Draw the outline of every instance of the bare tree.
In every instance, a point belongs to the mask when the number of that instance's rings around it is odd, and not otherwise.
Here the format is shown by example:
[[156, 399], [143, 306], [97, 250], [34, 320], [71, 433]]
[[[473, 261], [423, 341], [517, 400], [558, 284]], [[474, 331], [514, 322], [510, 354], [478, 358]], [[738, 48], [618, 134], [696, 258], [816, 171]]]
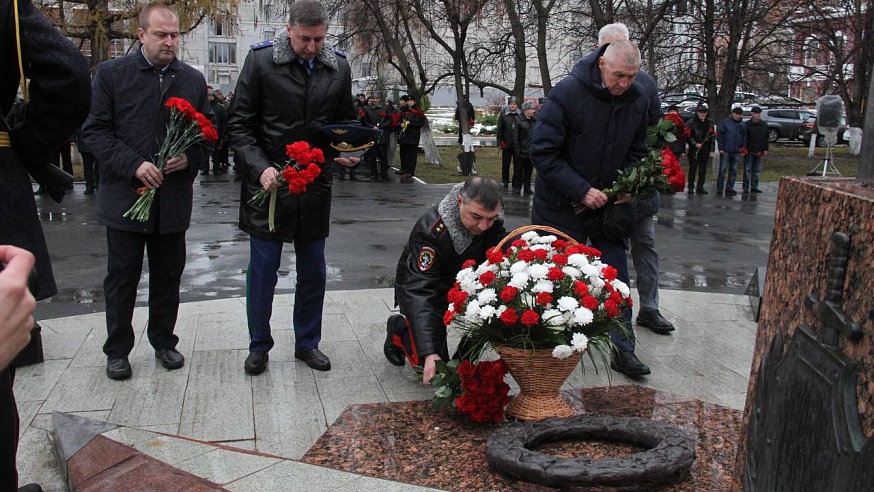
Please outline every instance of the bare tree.
[[[35, 4], [61, 31], [64, 35], [78, 41], [80, 47], [90, 50], [92, 71], [100, 63], [111, 58], [112, 40], [136, 40], [137, 18], [146, 2], [135, 0], [124, 0], [109, 2], [109, 0], [35, 0]], [[228, 15], [236, 12], [240, 0], [167, 0], [166, 2], [176, 13], [180, 21], [180, 26], [184, 34], [194, 29], [210, 16]]]

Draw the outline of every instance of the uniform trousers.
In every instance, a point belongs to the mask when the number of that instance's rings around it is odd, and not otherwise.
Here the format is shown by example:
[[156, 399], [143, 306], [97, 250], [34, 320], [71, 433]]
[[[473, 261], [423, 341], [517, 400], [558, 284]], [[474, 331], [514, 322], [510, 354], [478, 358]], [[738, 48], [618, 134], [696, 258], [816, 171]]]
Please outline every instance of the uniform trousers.
[[180, 298], [179, 289], [186, 258], [185, 232], [166, 234], [146, 234], [107, 228], [108, 271], [103, 283], [106, 302], [106, 319], [108, 336], [103, 348], [104, 353], [110, 358], [123, 358], [128, 356], [134, 347], [135, 338], [132, 322], [138, 287], [142, 271], [145, 250], [148, 254], [149, 270], [149, 295], [148, 302], [149, 314], [147, 333], [151, 345], [156, 349], [171, 349], [176, 347], [178, 339], [174, 332]]
[[418, 144], [399, 144], [399, 154], [401, 165], [401, 172], [412, 176], [415, 175], [417, 160], [417, 156]]
[[[292, 321], [295, 334], [295, 353], [301, 353], [318, 347], [321, 338], [322, 316], [326, 284], [325, 239], [309, 240], [295, 239], [293, 242], [295, 254], [296, 275], [295, 284], [295, 296]], [[283, 241], [269, 240], [250, 235], [250, 259], [247, 276], [247, 316], [250, 339], [250, 352], [268, 352], [274, 345], [270, 324], [274, 294], [282, 255]]]
[[650, 216], [641, 220], [636, 224], [634, 233], [630, 239], [632, 259], [636, 274], [636, 283], [640, 301], [639, 312], [659, 310], [658, 281], [659, 270], [658, 261], [658, 255], [655, 249], [655, 223], [654, 216]]

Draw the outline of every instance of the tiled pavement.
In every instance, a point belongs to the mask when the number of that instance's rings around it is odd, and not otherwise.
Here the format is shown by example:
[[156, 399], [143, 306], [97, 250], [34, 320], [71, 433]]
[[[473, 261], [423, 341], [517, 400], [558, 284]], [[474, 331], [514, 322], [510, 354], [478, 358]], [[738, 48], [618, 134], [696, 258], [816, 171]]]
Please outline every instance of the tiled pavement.
[[[157, 364], [148, 342], [142, 343], [146, 317], [145, 308], [137, 308], [134, 320], [139, 342], [131, 356], [134, 376], [125, 382], [111, 381], [104, 375], [105, 359], [101, 349], [105, 336], [103, 313], [96, 313], [41, 321], [46, 362], [18, 370], [15, 387], [21, 418], [22, 436], [19, 453], [20, 483], [39, 482], [47, 492], [68, 490], [52, 451], [52, 411], [65, 412], [122, 426], [104, 435], [234, 491], [261, 491], [298, 490], [363, 490], [400, 491], [425, 489], [296, 462], [349, 404], [429, 399], [432, 391], [417, 381], [412, 369], [390, 366], [382, 356], [385, 320], [392, 311], [393, 292], [389, 289], [329, 291], [326, 298], [322, 350], [331, 357], [333, 369], [329, 372], [313, 371], [293, 357], [293, 334], [289, 327], [294, 295], [277, 295], [273, 320], [276, 342], [267, 372], [252, 378], [241, 370], [247, 351], [244, 299], [234, 298], [182, 304], [176, 331], [180, 338], [179, 350], [187, 357], [185, 368], [167, 372]], [[677, 332], [669, 336], [655, 334], [644, 328], [637, 328], [639, 357], [653, 368], [653, 375], [637, 383], [657, 389], [741, 409], [745, 398], [756, 328], [747, 296], [661, 290], [661, 312], [677, 325]], [[578, 369], [568, 381], [568, 387], [579, 388], [609, 385], [607, 374], [587, 368], [584, 374]], [[613, 373], [612, 384], [628, 384], [627, 378]]]

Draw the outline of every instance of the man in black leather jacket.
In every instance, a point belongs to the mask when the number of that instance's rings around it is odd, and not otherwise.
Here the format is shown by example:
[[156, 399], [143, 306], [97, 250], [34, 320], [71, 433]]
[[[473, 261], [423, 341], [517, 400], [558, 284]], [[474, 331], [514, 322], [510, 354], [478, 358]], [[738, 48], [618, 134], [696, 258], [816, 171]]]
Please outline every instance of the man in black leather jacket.
[[[267, 368], [268, 354], [274, 344], [270, 328], [273, 300], [284, 243], [294, 243], [297, 278], [293, 318], [295, 337], [295, 356], [317, 370], [330, 370], [330, 359], [317, 348], [321, 339], [322, 315], [326, 282], [325, 241], [329, 233], [332, 180], [330, 157], [329, 137], [321, 131], [322, 126], [354, 120], [351, 73], [346, 57], [325, 44], [329, 14], [317, 0], [299, 0], [290, 6], [290, 19], [285, 31], [274, 40], [253, 46], [245, 62], [238, 80], [228, 122], [230, 142], [243, 171], [240, 206], [239, 226], [250, 237], [250, 259], [247, 278], [247, 306], [250, 341], [250, 352], [243, 369], [250, 374], [259, 374]], [[290, 192], [287, 186], [280, 186], [277, 164], [286, 162], [286, 146], [300, 141], [321, 149], [328, 159], [317, 177], [300, 195]], [[270, 199], [257, 204], [249, 201], [261, 189], [275, 193], [274, 226], [270, 224]], [[334, 159], [342, 165], [354, 164], [347, 159]]]
[[402, 314], [390, 316], [387, 323], [387, 336], [384, 346], [384, 354], [393, 365], [403, 366], [405, 354], [412, 367], [424, 365], [423, 383], [427, 385], [436, 373], [435, 360], [448, 360], [447, 329], [444, 323], [444, 315], [448, 306], [447, 295], [465, 261], [472, 259], [479, 263], [485, 260], [487, 250], [497, 244], [505, 235], [502, 213], [502, 187], [491, 178], [477, 176], [455, 186], [439, 204], [431, 207], [415, 224], [398, 263], [395, 284], [395, 300]]

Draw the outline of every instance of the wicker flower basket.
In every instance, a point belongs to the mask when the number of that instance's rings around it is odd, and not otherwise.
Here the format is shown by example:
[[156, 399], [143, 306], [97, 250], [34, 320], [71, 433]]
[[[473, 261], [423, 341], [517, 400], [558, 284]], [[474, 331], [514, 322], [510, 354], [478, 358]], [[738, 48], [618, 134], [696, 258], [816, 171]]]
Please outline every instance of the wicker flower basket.
[[506, 409], [507, 415], [522, 420], [540, 420], [550, 417], [568, 417], [574, 414], [573, 408], [562, 399], [559, 391], [564, 382], [580, 361], [581, 356], [577, 354], [565, 359], [559, 359], [552, 356], [552, 351], [548, 349], [529, 350], [499, 346], [494, 346], [495, 350], [507, 364], [510, 374], [519, 385], [520, 393], [511, 400]]

